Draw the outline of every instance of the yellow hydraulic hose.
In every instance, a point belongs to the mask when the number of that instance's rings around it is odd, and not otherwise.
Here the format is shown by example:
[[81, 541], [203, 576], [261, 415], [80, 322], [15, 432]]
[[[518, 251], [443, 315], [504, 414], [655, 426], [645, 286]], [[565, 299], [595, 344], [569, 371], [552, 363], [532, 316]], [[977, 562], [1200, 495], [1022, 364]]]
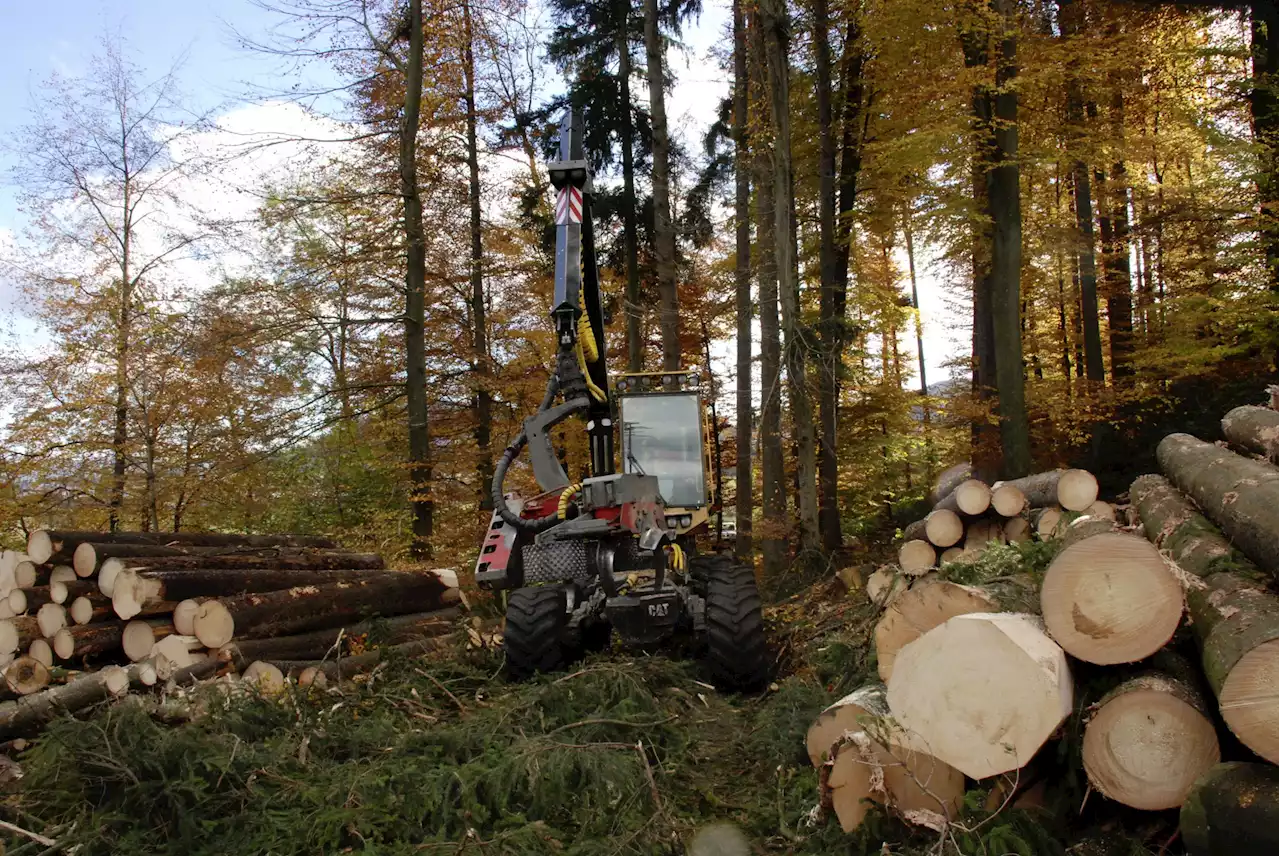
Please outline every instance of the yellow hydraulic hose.
[[557, 515], [559, 519], [565, 519], [570, 502], [572, 498], [582, 487], [582, 483], [574, 483], [565, 488], [560, 497], [558, 502]]

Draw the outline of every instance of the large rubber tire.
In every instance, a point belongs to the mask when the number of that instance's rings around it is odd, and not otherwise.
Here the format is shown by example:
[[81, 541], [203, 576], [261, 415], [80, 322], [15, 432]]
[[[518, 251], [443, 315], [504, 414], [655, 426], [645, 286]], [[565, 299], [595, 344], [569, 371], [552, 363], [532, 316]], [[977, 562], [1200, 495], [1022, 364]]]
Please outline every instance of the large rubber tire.
[[719, 688], [727, 690], [756, 690], [769, 681], [770, 661], [765, 634], [760, 598], [752, 569], [738, 564], [729, 555], [705, 555], [696, 557], [690, 564], [692, 575], [705, 581], [706, 663], [713, 683]]
[[503, 641], [506, 658], [505, 670], [508, 676], [517, 680], [523, 680], [539, 672], [552, 672], [562, 667], [566, 661], [565, 630], [567, 623], [565, 588], [557, 585], [517, 588], [508, 595]]

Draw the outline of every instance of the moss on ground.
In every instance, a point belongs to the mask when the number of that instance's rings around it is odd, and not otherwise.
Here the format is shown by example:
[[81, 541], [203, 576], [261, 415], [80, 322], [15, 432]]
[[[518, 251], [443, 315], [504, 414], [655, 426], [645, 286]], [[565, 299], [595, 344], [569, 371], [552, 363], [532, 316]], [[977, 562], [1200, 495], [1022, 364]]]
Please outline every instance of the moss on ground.
[[876, 614], [861, 598], [831, 600], [829, 592], [792, 599], [770, 610], [782, 675], [770, 691], [756, 696], [722, 696], [701, 682], [693, 664], [660, 656], [595, 655], [565, 672], [516, 685], [499, 678], [500, 654], [475, 650], [430, 660], [390, 660], [369, 679], [325, 691], [292, 690], [277, 698], [236, 697], [206, 687], [195, 697], [209, 712], [184, 724], [172, 724], [174, 710], [134, 701], [107, 706], [89, 718], [57, 720], [20, 759], [25, 776], [6, 806], [13, 821], [48, 832], [89, 854], [456, 854], [675, 854], [705, 824], [727, 820], [743, 829], [759, 854], [1064, 854], [1060, 838], [1030, 815], [1007, 809], [994, 818], [982, 809], [985, 790], [970, 792], [966, 825], [944, 840], [932, 831], [908, 827], [877, 809], [855, 835], [844, 835], [835, 822], [811, 823], [818, 780], [804, 753], [804, 732], [820, 710], [876, 671], [869, 636]]

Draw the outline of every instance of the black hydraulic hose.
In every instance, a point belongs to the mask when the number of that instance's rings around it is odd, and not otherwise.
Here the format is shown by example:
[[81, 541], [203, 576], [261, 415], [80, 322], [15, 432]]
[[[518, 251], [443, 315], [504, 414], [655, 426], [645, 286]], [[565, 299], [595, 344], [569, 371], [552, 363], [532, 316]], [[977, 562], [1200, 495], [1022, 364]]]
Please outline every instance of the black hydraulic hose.
[[[491, 496], [494, 507], [501, 519], [517, 529], [534, 533], [543, 531], [556, 523], [558, 519], [554, 513], [542, 518], [525, 519], [510, 510], [506, 505], [504, 486], [506, 472], [528, 441], [523, 429], [506, 448], [497, 462], [491, 483]], [[557, 378], [553, 375], [548, 382], [544, 397], [538, 409], [540, 413], [549, 408], [554, 400], [558, 387]]]

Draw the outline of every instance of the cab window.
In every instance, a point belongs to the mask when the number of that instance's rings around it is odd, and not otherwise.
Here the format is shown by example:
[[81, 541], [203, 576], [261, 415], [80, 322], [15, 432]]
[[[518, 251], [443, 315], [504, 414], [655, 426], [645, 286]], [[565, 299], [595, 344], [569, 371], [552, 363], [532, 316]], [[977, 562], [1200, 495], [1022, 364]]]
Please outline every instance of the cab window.
[[658, 479], [660, 492], [665, 504], [672, 507], [696, 507], [706, 504], [705, 474], [703, 466], [700, 405], [696, 394], [673, 393], [622, 397], [619, 401], [622, 428], [621, 435], [624, 472], [652, 475]]

